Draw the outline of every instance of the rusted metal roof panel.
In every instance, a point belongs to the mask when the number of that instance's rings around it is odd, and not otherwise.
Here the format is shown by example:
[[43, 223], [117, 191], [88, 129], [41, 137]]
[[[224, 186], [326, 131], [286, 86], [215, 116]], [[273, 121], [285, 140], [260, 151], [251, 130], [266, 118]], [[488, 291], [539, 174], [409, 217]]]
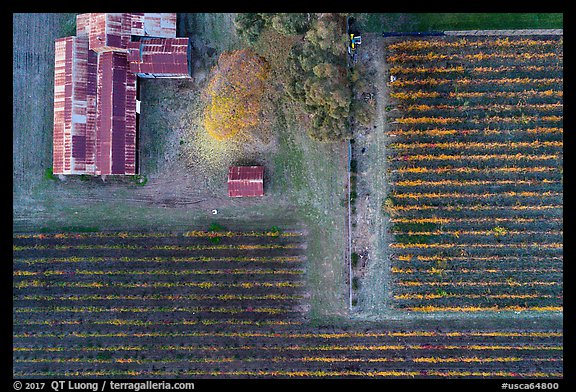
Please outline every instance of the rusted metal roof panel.
[[123, 50], [130, 40], [131, 28], [131, 14], [125, 13], [91, 13], [89, 16], [89, 23], [88, 34], [90, 42], [89, 49], [98, 52]]
[[113, 48], [122, 49], [123, 40], [122, 38], [130, 32], [124, 30], [123, 19], [126, 17], [125, 14], [119, 13], [106, 13], [106, 27], [106, 39], [105, 46], [109, 48]]
[[125, 119], [125, 125], [124, 170], [124, 174], [131, 175], [136, 174], [136, 112], [136, 103], [137, 79], [136, 75], [130, 72], [127, 72], [126, 77], [126, 96], [125, 111], [124, 115]]
[[112, 96], [112, 60], [113, 52], [106, 52], [99, 55], [97, 78], [97, 106], [96, 127], [97, 131], [96, 136], [96, 156], [95, 158], [96, 174], [110, 174], [111, 150], [111, 144], [112, 120], [111, 116]]
[[130, 71], [139, 74], [149, 73], [156, 77], [190, 77], [188, 64], [189, 38], [171, 38], [159, 39], [146, 39], [139, 41], [128, 43], [128, 57], [130, 65]]
[[73, 41], [72, 50], [72, 58], [73, 56], [72, 69], [73, 74], [72, 83], [71, 120], [72, 124], [71, 131], [71, 147], [72, 151], [71, 168], [71, 173], [83, 173], [87, 170], [86, 161], [88, 157], [92, 152], [86, 148], [87, 83], [88, 59], [88, 39], [85, 37], [75, 37]]
[[104, 49], [106, 45], [106, 14], [102, 13], [90, 13], [89, 16], [89, 50], [100, 51]]
[[130, 41], [131, 39], [131, 24], [132, 14], [130, 13], [123, 13], [122, 15], [121, 26], [121, 32], [122, 30], [121, 39], [121, 47], [125, 49]]
[[130, 41], [131, 36], [170, 38], [176, 38], [176, 29], [177, 13], [86, 13], [77, 16], [77, 36], [88, 36], [90, 39], [90, 49], [99, 52], [113, 50], [121, 50], [125, 48]]
[[143, 36], [145, 35], [144, 28], [144, 13], [131, 13], [131, 19], [130, 17], [131, 27], [131, 35], [139, 36]]
[[230, 166], [229, 169], [229, 180], [262, 180], [264, 170], [263, 166]]
[[93, 114], [95, 101], [91, 95], [89, 103], [88, 98], [91, 91], [88, 87], [91, 82], [92, 67], [95, 63], [94, 57], [89, 55], [87, 37], [70, 37], [56, 40], [55, 74], [53, 157], [53, 173], [58, 174], [81, 174], [93, 171], [94, 148], [93, 144], [94, 132], [93, 124], [88, 122], [89, 117]]
[[95, 174], [95, 168], [96, 142], [96, 137], [97, 93], [97, 70], [98, 56], [95, 52], [88, 50], [88, 56], [86, 77], [87, 81], [86, 86], [86, 148], [89, 152], [86, 156], [86, 172], [90, 174]]
[[177, 13], [132, 13], [131, 26], [131, 34], [134, 35], [146, 37], [151, 37], [172, 38], [176, 37], [176, 29]]
[[90, 32], [90, 13], [83, 13], [85, 14], [80, 14], [76, 16], [76, 36], [79, 37], [88, 37]]
[[53, 148], [53, 174], [66, 174], [65, 170], [66, 162], [70, 157], [66, 155], [66, 151], [70, 142], [70, 132], [71, 124], [65, 120], [66, 101], [71, 99], [71, 95], [66, 95], [71, 93], [70, 89], [66, 89], [66, 85], [71, 85], [72, 81], [72, 75], [71, 62], [67, 62], [68, 58], [69, 49], [72, 45], [73, 37], [59, 38], [55, 41], [54, 106]]
[[231, 197], [247, 197], [262, 196], [264, 195], [263, 186], [263, 178], [264, 168], [261, 166], [229, 166], [228, 181], [228, 195]]
[[96, 174], [104, 175], [113, 174], [135, 174], [136, 122], [136, 76], [128, 71], [128, 64], [125, 53], [113, 52], [100, 53], [98, 65], [98, 92], [97, 139]]
[[78, 160], [84, 161], [86, 157], [86, 136], [72, 135], [72, 143], [73, 147], [72, 152], [72, 157]]

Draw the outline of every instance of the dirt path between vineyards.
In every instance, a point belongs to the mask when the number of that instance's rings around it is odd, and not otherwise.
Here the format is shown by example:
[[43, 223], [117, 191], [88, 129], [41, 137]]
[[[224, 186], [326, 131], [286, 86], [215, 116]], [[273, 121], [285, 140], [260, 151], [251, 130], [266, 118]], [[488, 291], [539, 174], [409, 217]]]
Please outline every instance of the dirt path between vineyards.
[[356, 130], [353, 157], [357, 160], [358, 174], [356, 212], [354, 220], [356, 224], [353, 230], [353, 251], [360, 255], [356, 276], [360, 278], [357, 295], [358, 302], [355, 308], [357, 316], [384, 315], [391, 305], [390, 259], [389, 246], [391, 240], [388, 217], [383, 214], [382, 205], [389, 191], [390, 178], [387, 172], [388, 165], [386, 151], [388, 140], [386, 119], [387, 93], [386, 89], [387, 69], [385, 62], [382, 38], [375, 34], [366, 34], [359, 52], [359, 62], [363, 63], [374, 72], [372, 79], [374, 84], [376, 105], [376, 116], [372, 128], [364, 127]]

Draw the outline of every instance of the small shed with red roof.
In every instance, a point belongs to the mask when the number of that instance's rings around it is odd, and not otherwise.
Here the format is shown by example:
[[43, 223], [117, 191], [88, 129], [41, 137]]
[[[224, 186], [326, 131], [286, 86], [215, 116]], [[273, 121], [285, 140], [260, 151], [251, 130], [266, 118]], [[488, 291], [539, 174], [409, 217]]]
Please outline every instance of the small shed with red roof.
[[264, 195], [263, 182], [264, 166], [229, 166], [228, 181], [228, 195], [231, 197], [251, 197], [262, 196]]

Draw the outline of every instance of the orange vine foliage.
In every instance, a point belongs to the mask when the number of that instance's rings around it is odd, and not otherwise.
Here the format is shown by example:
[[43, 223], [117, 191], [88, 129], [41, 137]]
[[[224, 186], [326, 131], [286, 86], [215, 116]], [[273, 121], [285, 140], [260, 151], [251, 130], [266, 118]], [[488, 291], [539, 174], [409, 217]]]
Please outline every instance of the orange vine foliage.
[[264, 58], [249, 49], [244, 49], [231, 52], [225, 52], [220, 55], [218, 63], [213, 72], [213, 76], [207, 86], [205, 93], [208, 103], [204, 111], [204, 126], [208, 133], [217, 140], [223, 140], [228, 139], [242, 131], [247, 130], [258, 125], [260, 118], [261, 101], [264, 93], [265, 83], [269, 73], [269, 66]]

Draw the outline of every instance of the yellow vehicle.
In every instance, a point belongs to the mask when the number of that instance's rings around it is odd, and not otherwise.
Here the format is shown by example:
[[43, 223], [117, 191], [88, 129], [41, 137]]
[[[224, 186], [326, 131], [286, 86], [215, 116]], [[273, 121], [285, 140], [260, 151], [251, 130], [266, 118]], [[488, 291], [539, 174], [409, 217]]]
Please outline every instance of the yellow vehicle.
[[357, 36], [352, 33], [350, 35], [350, 46], [352, 51], [354, 51], [356, 49], [356, 45], [360, 45], [361, 43], [361, 36]]

